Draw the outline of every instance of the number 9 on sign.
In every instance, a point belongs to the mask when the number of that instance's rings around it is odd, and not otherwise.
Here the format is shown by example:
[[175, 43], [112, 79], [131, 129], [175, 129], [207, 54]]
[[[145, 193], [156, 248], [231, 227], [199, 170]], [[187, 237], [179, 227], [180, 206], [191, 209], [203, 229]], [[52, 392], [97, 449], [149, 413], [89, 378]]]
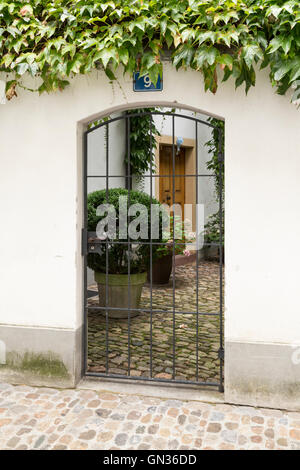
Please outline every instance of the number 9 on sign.
[[156, 84], [153, 83], [150, 78], [148, 74], [146, 75], [140, 76], [139, 72], [135, 72], [133, 78], [133, 90], [137, 92], [156, 91], [162, 91], [163, 86], [162, 88], [163, 82], [162, 77], [159, 76]]
[[151, 81], [149, 75], [145, 75], [143, 78], [144, 80], [144, 84], [145, 88], [149, 88], [150, 87], [152, 82]]

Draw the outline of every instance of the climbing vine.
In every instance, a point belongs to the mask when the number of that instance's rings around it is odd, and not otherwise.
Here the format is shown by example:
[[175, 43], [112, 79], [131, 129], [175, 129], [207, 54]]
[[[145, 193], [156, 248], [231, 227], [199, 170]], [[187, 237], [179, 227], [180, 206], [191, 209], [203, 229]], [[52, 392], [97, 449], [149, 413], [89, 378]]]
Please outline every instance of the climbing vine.
[[[156, 136], [160, 135], [159, 131], [156, 127], [154, 119], [152, 114], [143, 114], [153, 112], [156, 108], [141, 108], [127, 111], [127, 115], [133, 115], [130, 119], [130, 159], [131, 173], [141, 178], [142, 178], [145, 173], [150, 171], [150, 167], [152, 162], [152, 172], [155, 168], [155, 159], [154, 161], [156, 146]], [[128, 156], [126, 153], [125, 160], [125, 165], [128, 166]]]
[[[212, 130], [211, 138], [205, 144], [208, 149], [208, 153], [210, 157], [206, 164], [207, 169], [211, 171], [214, 177], [215, 183], [215, 187], [216, 201], [219, 202], [220, 196], [219, 182], [221, 176], [222, 186], [221, 196], [222, 200], [222, 206], [224, 206], [224, 162], [220, 158], [222, 154], [224, 157], [224, 146], [225, 142], [224, 137], [224, 121], [211, 117], [207, 120], [215, 127]], [[215, 243], [219, 243], [220, 239], [220, 211], [218, 210], [209, 216], [204, 228], [204, 240], [206, 244]], [[224, 244], [224, 207], [222, 210], [222, 244]]]
[[115, 80], [115, 68], [122, 66], [125, 73], [131, 73], [137, 69], [143, 74], [148, 73], [154, 83], [162, 71], [162, 56], [165, 49], [170, 49], [173, 64], [177, 69], [181, 67], [194, 69], [203, 73], [205, 89], [215, 93], [220, 80], [234, 79], [236, 87], [244, 84], [247, 92], [254, 85], [257, 67], [269, 67], [271, 83], [280, 94], [285, 94], [290, 87], [294, 87], [294, 99], [300, 98], [300, 9], [298, 0], [149, 0], [113, 0], [107, 1], [83, 0], [79, 1], [61, 0], [0, 1], [0, 72], [7, 73], [7, 99], [16, 95], [18, 86], [24, 86], [22, 79], [25, 73], [39, 78], [36, 89], [41, 93], [64, 89], [73, 75], [90, 73], [94, 68], [103, 68], [109, 79]]
[[[225, 134], [224, 129], [225, 125], [224, 121], [220, 120], [216, 118], [210, 117], [207, 121], [213, 125], [211, 138], [204, 144], [208, 149], [208, 153], [211, 158], [206, 162], [207, 169], [212, 171], [215, 181], [216, 195], [219, 191], [219, 178], [221, 172], [222, 182], [222, 186], [224, 189], [224, 166], [222, 162], [220, 162], [220, 154], [224, 155], [225, 151], [224, 144], [224, 138]], [[221, 137], [221, 142], [219, 141]]]

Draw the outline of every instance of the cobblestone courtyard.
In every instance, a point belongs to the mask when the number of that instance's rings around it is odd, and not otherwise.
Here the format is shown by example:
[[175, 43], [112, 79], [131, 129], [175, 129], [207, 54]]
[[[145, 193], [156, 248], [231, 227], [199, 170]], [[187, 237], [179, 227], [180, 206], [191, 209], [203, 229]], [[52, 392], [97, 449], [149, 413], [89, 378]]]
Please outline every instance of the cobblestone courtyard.
[[[172, 379], [173, 353], [173, 326], [175, 330], [175, 355], [176, 379], [181, 380], [219, 382], [219, 367], [218, 350], [220, 346], [220, 328], [218, 312], [219, 308], [219, 263], [201, 261], [199, 265], [198, 286], [198, 300], [199, 312], [204, 313], [197, 316], [196, 295], [196, 263], [176, 267], [175, 280], [175, 321], [173, 325], [173, 286], [172, 275], [168, 286], [154, 286], [152, 292], [152, 307], [154, 311], [152, 315], [152, 359], [153, 377], [166, 379]], [[131, 319], [130, 366], [130, 375], [149, 378], [150, 372], [150, 329], [151, 321], [150, 312], [146, 311]], [[128, 375], [128, 320], [110, 319], [108, 327], [109, 357], [109, 374]], [[106, 344], [105, 340], [106, 326], [105, 316], [97, 311], [92, 310], [89, 314], [88, 321], [88, 370], [94, 372], [105, 372], [105, 358]], [[150, 309], [150, 288], [146, 285], [143, 289], [141, 308]], [[96, 293], [96, 286], [93, 286], [96, 296], [90, 298], [90, 306], [98, 305], [98, 297]], [[189, 312], [183, 314], [178, 311]]]
[[95, 450], [130, 449], [170, 450], [199, 449], [300, 449], [300, 413], [235, 406], [220, 404], [214, 405], [193, 401], [165, 400], [157, 398], [118, 394], [105, 391], [96, 392], [91, 390], [61, 390], [23, 386], [14, 386], [0, 382], [0, 449], [15, 449], [19, 450], [34, 449], [56, 450], [73, 449], [80, 450], [91, 449]]

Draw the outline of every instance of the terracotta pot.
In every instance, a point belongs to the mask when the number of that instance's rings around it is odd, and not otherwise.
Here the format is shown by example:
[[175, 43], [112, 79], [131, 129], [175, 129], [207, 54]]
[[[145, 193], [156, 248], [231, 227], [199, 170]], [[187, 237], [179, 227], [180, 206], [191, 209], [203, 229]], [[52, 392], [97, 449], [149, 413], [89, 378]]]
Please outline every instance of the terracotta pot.
[[[160, 258], [152, 264], [152, 281], [153, 285], [158, 285], [167, 284], [169, 281], [172, 269], [172, 258], [173, 258], [172, 254], [168, 254], [161, 258]], [[147, 280], [150, 284], [150, 271], [148, 271], [147, 276]]]

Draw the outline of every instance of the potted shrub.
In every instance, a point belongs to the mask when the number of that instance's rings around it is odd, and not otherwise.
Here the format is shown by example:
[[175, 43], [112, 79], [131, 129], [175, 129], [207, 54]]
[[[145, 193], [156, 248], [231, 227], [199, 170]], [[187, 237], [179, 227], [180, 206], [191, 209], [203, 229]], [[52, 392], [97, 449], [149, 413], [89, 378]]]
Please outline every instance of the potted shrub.
[[[220, 243], [220, 228], [219, 211], [208, 217], [208, 221], [204, 227], [204, 245], [203, 250], [204, 258], [208, 260], [214, 260], [219, 259], [219, 248], [218, 244]], [[223, 262], [224, 260], [224, 227], [223, 225], [222, 242], [222, 250]], [[224, 219], [224, 210], [223, 212], [223, 221]]]
[[[162, 245], [158, 247], [157, 254], [156, 258], [152, 261], [152, 284], [156, 285], [160, 285], [167, 284], [169, 280], [172, 269], [173, 261], [173, 256], [172, 241], [166, 246]], [[150, 284], [151, 281], [150, 276], [150, 269], [147, 274], [147, 280]]]
[[[150, 225], [151, 198], [148, 194], [136, 191], [130, 191], [130, 205], [137, 204], [143, 205], [146, 211], [140, 220], [146, 224], [148, 237], [146, 240], [129, 238], [127, 230], [125, 238], [119, 234], [120, 220], [119, 198], [128, 196], [128, 189], [114, 188], [108, 191], [108, 200], [106, 196], [106, 190], [100, 190], [89, 194], [87, 199], [88, 211], [88, 232], [96, 232], [98, 223], [110, 214], [115, 221], [115, 234], [109, 233], [104, 237], [98, 235], [94, 240], [98, 242], [97, 253], [88, 253], [87, 266], [94, 271], [95, 280], [98, 286], [99, 298], [99, 305], [103, 307], [108, 306], [108, 313], [110, 318], [128, 318], [129, 301], [131, 316], [137, 315], [143, 286], [147, 278], [147, 272], [149, 267], [150, 251], [149, 241], [151, 232]], [[97, 208], [103, 204], [110, 204], [110, 208], [101, 216], [97, 215]], [[159, 238], [154, 241], [162, 241], [162, 217], [160, 213], [159, 224]], [[108, 261], [108, 274], [107, 279], [108, 291], [106, 299], [106, 261]], [[160, 203], [152, 197], [152, 205]], [[158, 246], [153, 245], [154, 257]], [[135, 218], [131, 216], [128, 220], [129, 224]], [[130, 284], [127, 277], [130, 269]], [[128, 251], [128, 241], [131, 245]]]
[[[194, 238], [194, 234], [191, 232], [186, 233], [184, 229], [184, 224], [180, 216], [175, 216], [175, 225], [174, 223], [173, 214], [170, 217], [170, 230], [168, 234], [163, 231], [163, 239], [164, 245], [159, 245], [153, 258], [152, 269], [152, 284], [157, 285], [168, 284], [172, 270], [173, 262], [173, 239], [174, 227], [175, 231], [174, 243], [175, 249], [174, 248], [175, 255], [183, 254], [188, 257], [191, 253], [185, 248], [185, 243], [190, 243]], [[150, 282], [150, 272], [148, 271], [147, 281]]]

